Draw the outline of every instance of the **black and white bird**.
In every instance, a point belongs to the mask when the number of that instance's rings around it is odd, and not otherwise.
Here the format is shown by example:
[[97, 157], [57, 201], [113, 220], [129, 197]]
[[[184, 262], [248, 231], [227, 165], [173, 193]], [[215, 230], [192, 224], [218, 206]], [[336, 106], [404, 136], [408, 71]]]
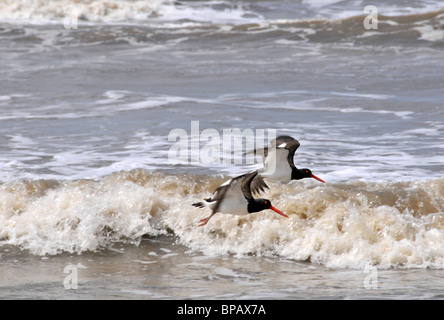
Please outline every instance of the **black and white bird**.
[[[206, 199], [202, 202], [194, 203], [193, 206], [201, 208], [207, 207], [213, 211], [207, 218], [201, 219], [198, 226], [203, 226], [218, 212], [226, 214], [241, 215], [246, 215], [268, 209], [272, 210], [281, 215], [288, 218], [288, 215], [273, 207], [270, 200], [261, 198], [256, 200], [252, 195], [251, 188], [251, 183], [259, 173], [256, 171], [230, 179], [224, 183], [215, 190], [211, 198]], [[260, 189], [261, 187], [261, 183], [260, 181], [256, 183]], [[264, 185], [266, 184], [262, 181]]]
[[[270, 147], [265, 147], [262, 151], [264, 158], [264, 168], [259, 170], [257, 175], [252, 182], [251, 189], [253, 193], [258, 193], [268, 188], [263, 178], [284, 183], [288, 183], [292, 180], [298, 180], [306, 178], [312, 178], [324, 183], [326, 182], [316, 176], [308, 168], [300, 169], [296, 168], [293, 158], [296, 151], [301, 144], [297, 140], [290, 136], [283, 135], [278, 137], [270, 143]], [[256, 154], [260, 152], [260, 150], [254, 150]]]

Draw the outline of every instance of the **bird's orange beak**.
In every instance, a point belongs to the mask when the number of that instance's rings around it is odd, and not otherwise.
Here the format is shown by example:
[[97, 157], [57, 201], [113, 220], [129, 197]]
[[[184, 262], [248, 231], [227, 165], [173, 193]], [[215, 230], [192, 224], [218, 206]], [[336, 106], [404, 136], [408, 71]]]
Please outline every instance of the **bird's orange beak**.
[[323, 183], [327, 183], [326, 182], [313, 174], [311, 174], [311, 178], [313, 178]]
[[270, 209], [283, 216], [287, 218], [289, 218], [289, 216], [279, 210], [272, 206], [271, 205], [269, 209]]

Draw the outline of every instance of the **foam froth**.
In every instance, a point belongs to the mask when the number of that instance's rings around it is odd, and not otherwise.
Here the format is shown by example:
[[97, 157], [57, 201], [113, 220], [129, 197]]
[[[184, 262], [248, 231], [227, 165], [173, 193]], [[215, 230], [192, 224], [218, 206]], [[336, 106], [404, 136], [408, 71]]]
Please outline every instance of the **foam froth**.
[[161, 173], [150, 173], [143, 170], [132, 170], [112, 174], [100, 180], [83, 180], [66, 182], [50, 181], [30, 181], [0, 185], [0, 235], [3, 244], [17, 245], [37, 255], [51, 255], [66, 252], [79, 253], [98, 250], [115, 242], [128, 242], [137, 244], [144, 235], [153, 237], [172, 233], [179, 243], [186, 245], [193, 251], [199, 251], [209, 255], [243, 255], [274, 256], [301, 261], [310, 261], [333, 267], [361, 268], [368, 263], [383, 267], [400, 266], [410, 268], [444, 268], [444, 228], [443, 209], [444, 179], [391, 183], [346, 183], [320, 186], [311, 182], [293, 182], [288, 185], [273, 185], [270, 192], [263, 196], [271, 200], [275, 206], [289, 215], [291, 219], [285, 219], [268, 210], [245, 217], [217, 214], [206, 227], [197, 227], [198, 221], [209, 212], [192, 207], [192, 203], [207, 196], [224, 180], [220, 177], [209, 177], [189, 175], [168, 175]]

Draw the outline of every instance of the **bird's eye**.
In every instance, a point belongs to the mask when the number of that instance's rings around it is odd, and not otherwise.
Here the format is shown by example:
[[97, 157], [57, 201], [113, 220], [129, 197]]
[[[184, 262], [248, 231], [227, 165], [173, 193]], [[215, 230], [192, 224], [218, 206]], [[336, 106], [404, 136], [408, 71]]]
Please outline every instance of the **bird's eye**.
[[264, 201], [264, 204], [268, 204], [268, 201]]

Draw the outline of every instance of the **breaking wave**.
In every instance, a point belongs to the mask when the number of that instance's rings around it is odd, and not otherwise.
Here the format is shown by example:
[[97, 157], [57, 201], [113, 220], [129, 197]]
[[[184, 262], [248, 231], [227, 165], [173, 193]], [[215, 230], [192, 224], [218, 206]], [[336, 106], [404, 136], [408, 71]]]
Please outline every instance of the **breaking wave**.
[[198, 221], [210, 213], [204, 210], [192, 207], [192, 203], [209, 195], [227, 177], [190, 175], [174, 175], [137, 169], [115, 173], [98, 180], [57, 181], [53, 180], [40, 180], [13, 182], [0, 185], [0, 244], [15, 245], [36, 255], [56, 255], [64, 252], [79, 253], [99, 250], [116, 242], [138, 243], [142, 238], [169, 235], [192, 251], [197, 251], [209, 255], [247, 255], [268, 256], [317, 263], [332, 267], [361, 268], [368, 263], [382, 267], [429, 268], [444, 269], [444, 178], [403, 182], [356, 182], [319, 185], [310, 181], [293, 182], [287, 185], [270, 184], [272, 189], [262, 196], [270, 199], [275, 206], [289, 215], [291, 219], [286, 219], [268, 210], [245, 217], [217, 214], [205, 227], [197, 227]]
[[135, 20], [139, 20], [146, 19], [156, 13], [164, 4], [170, 3], [173, 1], [165, 0], [133, 1], [123, 0], [125, 1], [100, 0], [96, 1], [86, 0], [57, 0], [53, 1], [39, 0], [32, 1], [22, 0], [5, 0], [0, 5], [0, 19], [11, 21], [45, 22], [58, 21], [68, 16], [77, 18], [85, 21], [100, 22], [105, 22]]
[[[33, 1], [21, 0], [8, 0], [0, 2], [0, 21], [15, 24], [64, 24], [66, 18], [79, 20], [79, 24], [132, 24], [153, 26], [157, 28], [177, 29], [183, 31], [185, 36], [195, 33], [201, 38], [207, 32], [211, 35], [217, 30], [216, 34], [226, 33], [243, 35], [247, 33], [265, 40], [263, 35], [268, 33], [283, 44], [294, 41], [307, 40], [317, 42], [332, 42], [353, 40], [363, 43], [371, 43], [376, 42], [384, 44], [417, 40], [436, 42], [444, 39], [444, 31], [442, 27], [444, 19], [444, 9], [440, 3], [426, 3], [415, 8], [410, 7], [381, 4], [378, 16], [378, 26], [376, 30], [364, 28], [363, 23], [366, 14], [361, 6], [352, 6], [345, 3], [343, 7], [330, 3], [319, 6], [308, 1], [301, 4], [289, 4], [289, 13], [285, 14], [279, 11], [265, 10], [253, 2], [209, 1], [140, 0], [133, 1], [129, 0], [56, 0], [52, 1], [38, 0]], [[202, 33], [199, 28], [210, 28]]]

